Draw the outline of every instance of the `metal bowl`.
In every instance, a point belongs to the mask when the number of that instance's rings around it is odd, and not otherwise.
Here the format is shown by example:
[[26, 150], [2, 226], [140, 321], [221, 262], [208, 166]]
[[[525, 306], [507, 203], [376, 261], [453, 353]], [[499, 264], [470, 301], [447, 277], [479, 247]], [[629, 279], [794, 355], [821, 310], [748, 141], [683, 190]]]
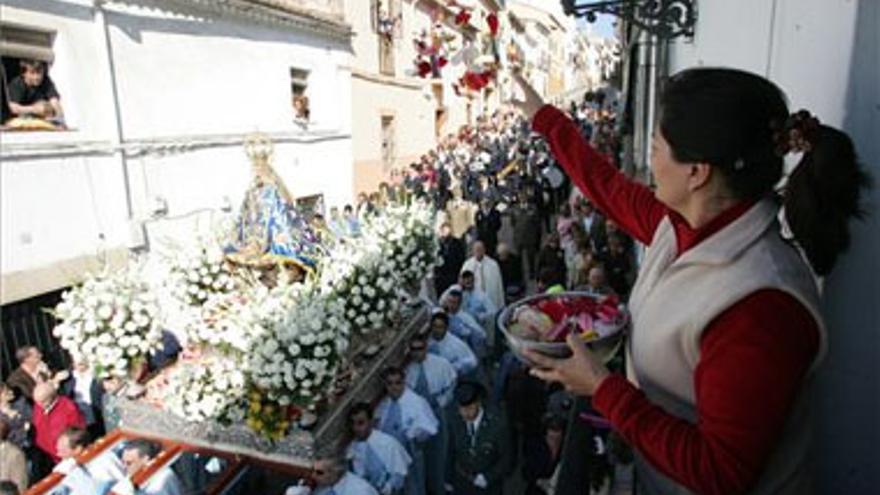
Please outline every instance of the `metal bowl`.
[[[571, 356], [572, 352], [566, 342], [544, 342], [527, 339], [513, 334], [509, 329], [510, 321], [517, 309], [526, 305], [531, 305], [539, 301], [549, 299], [578, 298], [586, 297], [598, 300], [604, 297], [591, 292], [583, 291], [568, 291], [552, 294], [538, 294], [521, 299], [505, 307], [497, 316], [497, 324], [508, 343], [510, 349], [517, 357], [527, 363], [532, 364], [524, 354], [527, 349], [550, 357], [563, 359]], [[628, 314], [625, 310], [621, 312], [621, 318], [616, 322], [610, 334], [588, 341], [587, 346], [600, 357], [603, 363], [610, 361], [614, 356], [622, 341], [623, 331], [629, 322]]]

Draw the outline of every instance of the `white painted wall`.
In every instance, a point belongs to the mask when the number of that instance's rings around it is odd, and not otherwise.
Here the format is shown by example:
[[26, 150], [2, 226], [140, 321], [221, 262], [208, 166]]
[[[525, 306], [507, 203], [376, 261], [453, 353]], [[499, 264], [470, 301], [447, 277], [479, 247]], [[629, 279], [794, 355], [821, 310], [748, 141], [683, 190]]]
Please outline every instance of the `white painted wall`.
[[[671, 72], [697, 65], [733, 66], [765, 75], [780, 85], [788, 95], [792, 109], [809, 108], [823, 123], [844, 129], [853, 138], [862, 161], [877, 182], [880, 174], [880, 2], [873, 0], [713, 0], [700, 2], [696, 36], [693, 41], [678, 41], [670, 48]], [[875, 187], [868, 199], [869, 218], [853, 225], [852, 247], [826, 282], [823, 307], [829, 332], [830, 353], [816, 376], [815, 401], [817, 493], [874, 493], [880, 484], [880, 456], [876, 455], [880, 439], [880, 316], [880, 267], [876, 258], [880, 248], [880, 194]]]
[[[274, 165], [295, 196], [324, 194], [327, 205], [340, 205], [352, 201], [351, 82], [351, 52], [348, 42], [285, 25], [268, 25], [219, 13], [191, 15], [113, 5], [106, 15], [115, 65], [125, 146], [158, 140], [201, 141], [204, 147], [166, 149], [128, 158], [128, 176], [135, 221], [147, 220], [155, 196], [167, 200], [170, 219], [147, 223], [147, 233], [171, 232], [183, 241], [194, 239], [191, 223], [202, 214], [191, 213], [219, 208], [227, 197], [236, 211], [250, 179], [249, 163], [239, 143], [243, 135], [257, 130], [277, 136]], [[4, 304], [8, 291], [31, 296], [78, 280], [83, 266], [71, 261], [107, 249], [125, 248], [131, 241], [122, 158], [113, 154], [116, 124], [111, 81], [100, 18], [85, 0], [5, 0], [0, 15], [4, 21], [57, 30], [51, 75], [61, 93], [72, 132], [2, 135], [0, 241]], [[307, 94], [311, 100], [312, 124], [306, 132], [293, 123], [289, 68], [311, 69]], [[101, 151], [76, 151], [60, 155], [56, 148], [82, 146], [94, 142]]]

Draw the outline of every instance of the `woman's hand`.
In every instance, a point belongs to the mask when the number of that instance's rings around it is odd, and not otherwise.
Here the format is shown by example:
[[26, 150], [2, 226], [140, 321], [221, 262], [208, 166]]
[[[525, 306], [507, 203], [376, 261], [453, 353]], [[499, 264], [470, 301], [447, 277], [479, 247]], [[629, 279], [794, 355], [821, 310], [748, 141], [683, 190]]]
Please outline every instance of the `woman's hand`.
[[511, 103], [514, 107], [522, 111], [530, 123], [533, 120], [535, 115], [545, 104], [541, 96], [524, 77], [519, 69], [512, 72], [512, 77], [521, 90], [524, 98], [523, 100], [512, 98]]
[[573, 353], [571, 357], [564, 359], [556, 359], [531, 351], [525, 351], [525, 355], [534, 365], [530, 372], [534, 376], [545, 381], [558, 382], [565, 386], [568, 391], [581, 396], [592, 396], [601, 383], [610, 373], [600, 360], [587, 347], [577, 334], [571, 333], [567, 338], [567, 342]]

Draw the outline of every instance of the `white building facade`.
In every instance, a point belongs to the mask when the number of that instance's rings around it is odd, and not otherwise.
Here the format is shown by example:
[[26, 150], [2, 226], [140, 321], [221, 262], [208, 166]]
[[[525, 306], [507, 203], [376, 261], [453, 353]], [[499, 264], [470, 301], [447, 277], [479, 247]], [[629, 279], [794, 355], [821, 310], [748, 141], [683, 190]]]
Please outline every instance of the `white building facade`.
[[[180, 243], [193, 239], [236, 211], [250, 179], [250, 165], [241, 144], [255, 130], [269, 135], [275, 143], [274, 166], [294, 196], [309, 199], [312, 205], [350, 203], [353, 193], [351, 121], [351, 30], [344, 20], [342, 0], [119, 0], [4, 0], [0, 11], [3, 59], [37, 55], [53, 59], [49, 73], [60, 93], [69, 129], [61, 132], [2, 132], [0, 183], [0, 263], [3, 305], [76, 283], [86, 271], [98, 268], [101, 260], [124, 260], [130, 248], [145, 249], [167, 236]], [[309, 120], [296, 119], [291, 100], [296, 95], [309, 98]], [[27, 46], [28, 33], [45, 33], [52, 42], [44, 47]]]

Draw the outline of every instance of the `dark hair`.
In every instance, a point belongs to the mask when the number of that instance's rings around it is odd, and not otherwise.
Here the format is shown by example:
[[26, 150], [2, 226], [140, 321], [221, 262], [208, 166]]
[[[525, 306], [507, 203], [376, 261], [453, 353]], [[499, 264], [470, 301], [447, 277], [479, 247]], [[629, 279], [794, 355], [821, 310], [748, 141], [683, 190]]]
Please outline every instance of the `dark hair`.
[[549, 430], [558, 431], [564, 431], [567, 425], [567, 421], [565, 417], [557, 413], [546, 413], [542, 419], [542, 425], [545, 431]]
[[[789, 121], [789, 111], [785, 95], [775, 84], [760, 76], [739, 70], [719, 68], [696, 68], [680, 72], [669, 79], [661, 97], [660, 132], [669, 144], [674, 158], [680, 162], [705, 162], [719, 170], [728, 189], [738, 199], [755, 201], [772, 195], [783, 174], [783, 160], [778, 147], [779, 130]], [[802, 249], [817, 275], [828, 275], [838, 257], [849, 245], [848, 219], [861, 217], [860, 192], [869, 185], [868, 176], [860, 169], [852, 142], [846, 134], [821, 124], [797, 167], [791, 175], [781, 198], [785, 208], [785, 216], [795, 240]]]
[[463, 270], [460, 274], [460, 278], [474, 278], [474, 274], [472, 271], [468, 270]]
[[388, 366], [381, 371], [381, 376], [383, 382], [392, 376], [397, 376], [404, 377], [404, 371], [400, 367], [396, 366]]
[[13, 481], [7, 480], [0, 480], [0, 495], [19, 495], [20, 493], [17, 485]]
[[141, 438], [137, 438], [128, 442], [124, 447], [124, 451], [128, 451], [133, 450], [137, 451], [139, 456], [148, 458], [149, 459], [154, 459], [161, 451], [161, 446], [156, 442]]
[[0, 441], [4, 441], [8, 438], [11, 428], [10, 424], [4, 419], [0, 418]]
[[62, 436], [67, 437], [70, 448], [82, 447], [84, 448], [88, 446], [90, 442], [90, 437], [88, 432], [83, 428], [72, 426], [62, 432]]
[[19, 63], [21, 69], [23, 70], [27, 68], [43, 71], [41, 72], [46, 72], [48, 64], [45, 61], [33, 59], [22, 59]]
[[449, 322], [449, 318], [447, 314], [446, 313], [441, 311], [442, 312], [437, 312], [433, 314], [432, 313], [431, 319], [432, 323], [435, 320], [442, 320], [448, 326]]
[[349, 423], [351, 422], [352, 418], [362, 413], [366, 414], [368, 418], [373, 418], [373, 411], [372, 407], [369, 403], [365, 402], [358, 402], [353, 404], [349, 410], [347, 416]]
[[536, 281], [542, 283], [548, 287], [564, 283], [564, 275], [560, 273], [556, 270], [549, 267], [545, 267], [540, 270], [536, 278]]

